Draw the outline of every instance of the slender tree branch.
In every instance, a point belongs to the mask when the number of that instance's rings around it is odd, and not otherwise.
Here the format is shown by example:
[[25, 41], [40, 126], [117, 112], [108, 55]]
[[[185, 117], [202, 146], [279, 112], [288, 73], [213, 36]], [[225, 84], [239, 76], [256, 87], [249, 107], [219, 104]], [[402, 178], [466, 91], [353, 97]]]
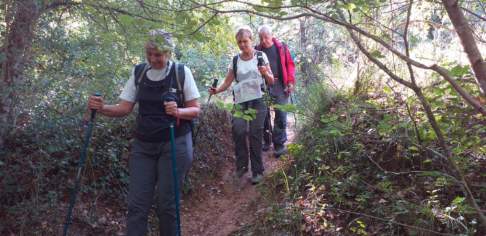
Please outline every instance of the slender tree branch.
[[486, 108], [483, 107], [479, 102], [479, 101], [474, 98], [459, 85], [456, 81], [449, 73], [446, 69], [435, 64], [429, 68], [435, 71], [439, 74], [452, 85], [452, 86], [469, 104], [473, 106], [476, 110], [477, 111], [486, 116]]
[[145, 16], [138, 14], [133, 13], [126, 10], [112, 7], [108, 6], [95, 4], [87, 3], [83, 3], [83, 5], [92, 7], [93, 8], [99, 11], [101, 10], [105, 10], [110, 12], [114, 12], [120, 14], [129, 16], [145, 20], [152, 22], [159, 23], [169, 24], [168, 22], [153, 18]]
[[188, 35], [193, 35], [197, 33], [200, 30], [211, 21], [219, 14], [216, 13], [214, 14], [207, 20], [202, 24], [195, 30], [191, 33]]
[[[408, 39], [408, 32], [410, 21], [413, 3], [413, 0], [410, 0], [409, 5], [407, 10], [407, 14], [405, 26], [403, 36], [405, 47], [406, 56], [410, 58], [410, 51]], [[411, 112], [410, 106], [406, 102], [406, 106], [408, 113], [408, 114], [414, 125], [414, 130], [416, 134], [417, 139], [420, 144], [422, 143], [419, 131], [417, 125], [417, 124]], [[416, 87], [418, 87], [416, 83], [415, 76], [412, 65], [411, 64], [407, 62], [407, 66], [412, 84]]]
[[367, 50], [364, 47], [360, 42], [360, 41], [354, 33], [350, 32], [349, 32], [351, 37], [356, 45], [365, 56], [382, 70], [394, 80], [403, 85], [409, 88], [411, 88], [414, 86], [409, 82], [407, 81], [402, 79], [396, 75], [385, 65], [380, 61], [371, 55], [371, 53]]
[[57, 8], [65, 6], [68, 7], [76, 5], [79, 5], [80, 3], [69, 1], [61, 0], [58, 0], [54, 1], [50, 2], [52, 3], [47, 4], [42, 7], [42, 12], [45, 12], [56, 9]]
[[486, 21], [486, 17], [484, 17], [475, 13], [472, 11], [464, 7], [461, 7], [461, 9], [474, 16], [481, 20]]

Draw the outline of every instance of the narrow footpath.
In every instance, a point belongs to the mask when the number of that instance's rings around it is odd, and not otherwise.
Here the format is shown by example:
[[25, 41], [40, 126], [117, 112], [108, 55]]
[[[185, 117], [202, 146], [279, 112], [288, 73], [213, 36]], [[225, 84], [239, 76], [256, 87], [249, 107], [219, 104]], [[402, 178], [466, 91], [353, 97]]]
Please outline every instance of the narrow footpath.
[[[182, 231], [183, 235], [199, 236], [226, 236], [239, 229], [246, 224], [251, 222], [255, 217], [258, 205], [259, 193], [256, 186], [251, 184], [250, 179], [251, 175], [250, 171], [238, 182], [234, 180], [234, 175], [235, 171], [234, 160], [227, 161], [223, 168], [221, 177], [211, 182], [203, 185], [200, 191], [194, 192], [183, 202], [182, 207], [181, 219], [182, 223]], [[278, 171], [280, 160], [273, 157], [273, 148], [268, 151], [263, 153], [263, 160], [265, 168], [265, 175]], [[294, 140], [294, 121], [289, 114], [287, 132], [288, 136], [288, 140], [287, 144]]]

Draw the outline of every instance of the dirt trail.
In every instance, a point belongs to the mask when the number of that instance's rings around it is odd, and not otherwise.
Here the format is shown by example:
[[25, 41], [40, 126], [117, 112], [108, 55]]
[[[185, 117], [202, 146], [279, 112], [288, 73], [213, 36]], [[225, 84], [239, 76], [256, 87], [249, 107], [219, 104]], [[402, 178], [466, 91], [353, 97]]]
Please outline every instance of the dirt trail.
[[[210, 235], [213, 236], [225, 236], [237, 230], [254, 219], [256, 211], [256, 202], [259, 196], [256, 186], [251, 184], [250, 179], [251, 175], [250, 171], [238, 184], [233, 177], [235, 171], [234, 160], [226, 162], [223, 168], [221, 177], [205, 185], [197, 192], [193, 192], [189, 198], [183, 203], [181, 217], [183, 235], [200, 236]], [[263, 153], [263, 160], [265, 168], [265, 176], [277, 170], [280, 162], [281, 161], [273, 157], [273, 149]], [[288, 127], [287, 131], [289, 143], [294, 139], [293, 119], [289, 115], [288, 120]]]

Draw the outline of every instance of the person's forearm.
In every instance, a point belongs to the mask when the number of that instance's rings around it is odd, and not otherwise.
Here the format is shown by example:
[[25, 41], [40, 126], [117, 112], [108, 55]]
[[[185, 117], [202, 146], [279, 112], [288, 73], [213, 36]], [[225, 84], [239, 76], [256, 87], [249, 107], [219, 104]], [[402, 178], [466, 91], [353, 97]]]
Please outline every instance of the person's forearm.
[[265, 80], [268, 85], [273, 85], [274, 83], [274, 78], [272, 74], [271, 73], [267, 73], [264, 77], [265, 77]]
[[199, 115], [200, 109], [199, 107], [187, 107], [185, 108], [178, 108], [177, 111], [177, 116], [179, 119], [190, 120], [194, 119], [195, 118]]
[[122, 108], [119, 104], [115, 104], [117, 105], [104, 105], [102, 109], [97, 112], [105, 116], [112, 117], [121, 117], [125, 116], [131, 112], [127, 110]]
[[229, 87], [231, 84], [232, 83], [227, 81], [229, 80], [225, 80], [223, 84], [219, 87], [216, 89], [216, 93], [219, 93], [224, 91], [229, 88]]

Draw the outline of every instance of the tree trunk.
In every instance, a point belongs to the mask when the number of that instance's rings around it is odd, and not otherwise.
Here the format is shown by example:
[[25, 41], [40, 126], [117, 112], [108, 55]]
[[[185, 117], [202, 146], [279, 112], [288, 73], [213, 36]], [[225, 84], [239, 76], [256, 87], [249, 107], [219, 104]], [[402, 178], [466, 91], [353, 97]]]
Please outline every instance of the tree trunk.
[[308, 85], [308, 76], [309, 66], [307, 62], [307, 56], [306, 47], [307, 43], [306, 30], [306, 18], [299, 20], [300, 25], [299, 23], [300, 43], [300, 49], [302, 54], [301, 59], [301, 67], [300, 65], [301, 72], [305, 75], [304, 80], [304, 85]]
[[454, 27], [460, 39], [465, 52], [467, 55], [475, 75], [478, 84], [483, 95], [486, 95], [486, 63], [482, 57], [474, 38], [473, 33], [459, 5], [458, 0], [442, 0], [443, 4]]
[[21, 85], [23, 80], [25, 68], [29, 61], [30, 57], [29, 53], [34, 35], [34, 27], [36, 24], [40, 13], [40, 9], [35, 0], [25, 0], [21, 1], [14, 1], [8, 5], [6, 3], [6, 41], [3, 46], [2, 51], [4, 58], [1, 62], [2, 70], [2, 76], [0, 80], [0, 148], [4, 147], [5, 138], [10, 132], [14, 125], [15, 110], [14, 110], [17, 98], [15, 91], [17, 87]]
[[[307, 17], [305, 18], [300, 20], [300, 30], [299, 28], [300, 36], [300, 46], [302, 54], [301, 61], [301, 72], [305, 75], [304, 78], [304, 86], [306, 86], [313, 83], [313, 82], [318, 81], [318, 76], [315, 71], [313, 64], [318, 64], [318, 62], [312, 57], [311, 52], [307, 51], [307, 47], [310, 43], [308, 37], [307, 38], [308, 24], [309, 18]], [[311, 60], [311, 62], [308, 61]]]

